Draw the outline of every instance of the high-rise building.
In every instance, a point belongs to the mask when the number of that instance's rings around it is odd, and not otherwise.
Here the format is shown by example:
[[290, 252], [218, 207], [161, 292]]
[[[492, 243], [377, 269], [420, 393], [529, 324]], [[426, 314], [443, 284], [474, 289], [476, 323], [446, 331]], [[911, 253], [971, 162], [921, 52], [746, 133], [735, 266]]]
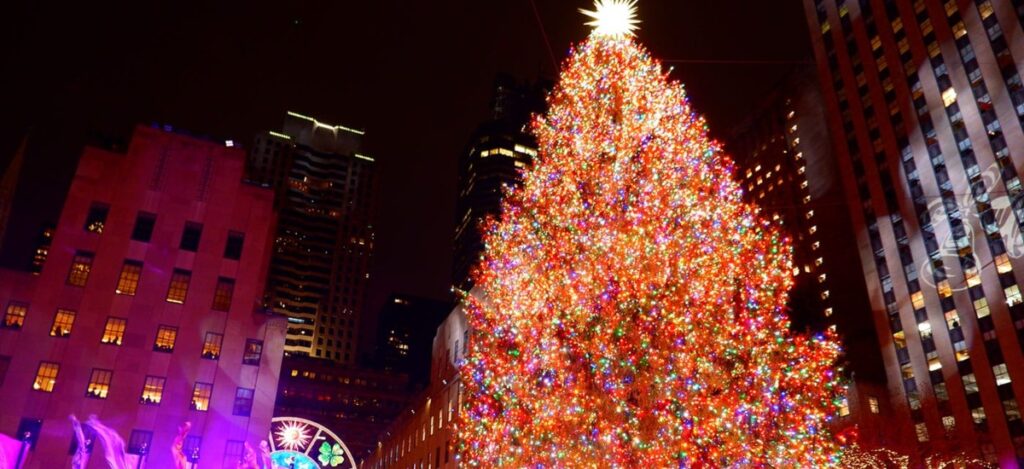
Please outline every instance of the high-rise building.
[[275, 413], [277, 417], [299, 417], [316, 423], [332, 430], [349, 451], [347, 458], [353, 460], [342, 463], [336, 467], [351, 467], [375, 449], [378, 435], [405, 410], [409, 399], [409, 385], [408, 376], [404, 374], [349, 366], [329, 360], [300, 356], [284, 358]]
[[381, 469], [419, 467], [446, 469], [459, 467], [459, 461], [456, 457], [456, 438], [455, 423], [462, 408], [462, 387], [459, 368], [466, 356], [470, 334], [464, 307], [460, 304], [455, 306], [437, 329], [432, 346], [430, 373], [430, 385], [410, 401], [408, 407], [378, 436], [379, 440], [373, 449], [362, 461], [360, 467], [371, 469]]
[[[186, 455], [201, 467], [235, 467], [244, 441], [254, 445], [269, 432], [278, 381], [286, 326], [284, 318], [263, 314], [260, 305], [272, 243], [273, 195], [269, 190], [242, 182], [245, 156], [241, 150], [155, 128], [137, 126], [126, 154], [88, 147], [82, 155], [54, 234], [49, 254], [40, 274], [0, 269], [0, 393], [5, 403], [0, 415], [0, 433], [30, 437], [34, 447], [26, 468], [69, 467], [74, 436], [68, 415], [96, 415], [125, 439], [130, 454], [145, 454], [145, 468], [172, 468], [170, 452], [179, 425], [189, 420], [193, 426], [184, 446]], [[103, 458], [97, 444], [94, 459]]]
[[375, 181], [374, 159], [359, 153], [364, 131], [336, 125], [330, 125], [296, 113], [288, 112], [282, 132], [268, 132], [257, 136], [247, 162], [248, 180], [274, 189], [279, 217], [267, 288], [266, 307], [289, 318], [288, 334], [284, 350], [286, 355], [311, 356], [348, 364], [354, 364], [361, 317], [365, 303], [374, 235], [371, 218]]
[[1018, 273], [1024, 274], [1024, 244], [1020, 229], [1024, 216], [1024, 189], [1018, 176], [1024, 163], [1024, 94], [1019, 65], [1024, 58], [1021, 1], [1009, 0], [804, 0], [831, 132], [855, 232], [893, 403], [899, 413], [916, 437], [919, 456], [963, 451], [1013, 468], [1024, 461], [1024, 427], [1018, 394], [1024, 397], [1024, 306]]
[[451, 303], [408, 295], [395, 294], [391, 296], [382, 308], [378, 316], [380, 324], [378, 337], [376, 363], [384, 370], [401, 373], [409, 376], [414, 386], [425, 386], [429, 381], [430, 364], [433, 340], [438, 327], [452, 309]]
[[552, 87], [546, 80], [530, 85], [519, 84], [509, 76], [500, 75], [495, 80], [493, 97], [491, 103], [491, 117], [476, 130], [459, 162], [458, 193], [456, 207], [456, 223], [453, 277], [453, 285], [467, 292], [472, 286], [470, 275], [473, 266], [478, 262], [483, 249], [480, 225], [487, 216], [500, 216], [501, 201], [504, 187], [521, 184], [521, 172], [530, 166], [537, 153], [536, 142], [529, 129], [531, 115], [544, 110], [546, 92]]
[[860, 444], [865, 447], [876, 447], [905, 439], [906, 435], [882, 426], [868, 424], [888, 417], [888, 395], [884, 393], [885, 376], [863, 274], [849, 267], [859, 265], [860, 261], [843, 188], [832, 152], [832, 145], [815, 68], [802, 65], [793, 69], [732, 132], [725, 145], [736, 164], [736, 175], [744, 189], [744, 199], [760, 207], [763, 216], [774, 221], [792, 242], [794, 287], [789, 291], [788, 312], [793, 328], [801, 332], [819, 332], [830, 329], [839, 334], [844, 352], [841, 362], [850, 396], [836, 422], [836, 431], [845, 432], [854, 427], [873, 426], [872, 431], [860, 431]]

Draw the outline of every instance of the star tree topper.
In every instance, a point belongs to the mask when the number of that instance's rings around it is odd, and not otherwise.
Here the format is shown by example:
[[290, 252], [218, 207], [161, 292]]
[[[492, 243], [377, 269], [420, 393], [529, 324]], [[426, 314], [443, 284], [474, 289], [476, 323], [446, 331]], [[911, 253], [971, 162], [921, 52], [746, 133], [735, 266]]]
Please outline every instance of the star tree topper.
[[584, 24], [595, 27], [592, 35], [618, 37], [627, 36], [633, 36], [640, 22], [636, 17], [637, 11], [637, 0], [595, 0], [594, 11], [582, 9], [578, 11], [594, 20]]

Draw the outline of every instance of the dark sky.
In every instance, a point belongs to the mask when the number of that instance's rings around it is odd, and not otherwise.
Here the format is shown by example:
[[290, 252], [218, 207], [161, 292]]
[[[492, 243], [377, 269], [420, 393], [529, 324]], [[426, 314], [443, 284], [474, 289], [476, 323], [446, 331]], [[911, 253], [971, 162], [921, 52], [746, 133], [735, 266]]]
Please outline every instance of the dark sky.
[[[82, 144], [98, 135], [127, 137], [133, 124], [156, 122], [247, 143], [257, 131], [280, 129], [286, 109], [300, 112], [330, 123], [366, 129], [365, 151], [379, 161], [381, 187], [373, 305], [392, 291], [444, 299], [449, 287], [457, 158], [477, 124], [486, 117], [492, 79], [500, 71], [525, 79], [555, 75], [551, 55], [563, 61], [570, 44], [584, 39], [588, 30], [576, 8], [592, 6], [588, 0], [536, 0], [536, 16], [530, 0], [353, 1], [341, 0], [219, 1], [10, 2], [0, 23], [5, 86], [0, 87], [6, 125], [0, 125], [0, 162], [7, 162], [21, 138], [30, 131], [30, 150], [3, 261], [9, 263], [27, 255], [42, 220], [56, 220]], [[801, 2], [752, 0], [640, 0], [640, 40], [660, 59], [688, 61], [675, 63], [674, 77], [684, 82], [697, 109], [708, 116], [712, 130], [724, 135], [790, 67], [782, 62], [804, 61], [811, 55]], [[550, 55], [538, 21], [538, 15], [551, 45]]]

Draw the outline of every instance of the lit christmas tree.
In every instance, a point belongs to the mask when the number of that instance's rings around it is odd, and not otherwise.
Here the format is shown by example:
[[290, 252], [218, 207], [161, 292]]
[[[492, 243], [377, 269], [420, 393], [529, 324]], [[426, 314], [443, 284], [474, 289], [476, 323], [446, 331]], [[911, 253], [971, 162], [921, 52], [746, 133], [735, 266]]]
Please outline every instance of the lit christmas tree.
[[704, 120], [690, 108], [681, 85], [670, 81], [659, 63], [633, 40], [635, 0], [597, 0], [593, 34], [571, 54], [549, 99], [549, 113], [533, 122], [540, 152], [521, 189], [507, 193], [502, 218], [485, 223], [485, 260], [476, 275], [479, 294], [467, 297], [468, 322], [474, 331], [462, 373], [465, 393], [459, 428], [461, 460], [473, 467], [822, 467], [837, 464], [840, 450], [826, 427], [842, 395], [832, 366], [840, 350], [832, 336], [803, 337], [790, 333], [783, 309], [791, 283], [791, 249], [776, 227], [760, 217], [757, 208], [743, 202], [728, 159], [709, 137]]

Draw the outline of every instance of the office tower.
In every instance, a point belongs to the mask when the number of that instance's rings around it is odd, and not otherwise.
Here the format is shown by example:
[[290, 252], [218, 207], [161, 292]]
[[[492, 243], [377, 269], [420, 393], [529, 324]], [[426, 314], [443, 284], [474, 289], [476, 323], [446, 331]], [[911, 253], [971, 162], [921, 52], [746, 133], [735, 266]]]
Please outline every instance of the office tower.
[[437, 329], [432, 346], [429, 386], [412, 400], [409, 404], [383, 432], [379, 433], [378, 442], [362, 461], [361, 467], [369, 469], [382, 469], [416, 467], [429, 467], [439, 469], [457, 468], [460, 464], [456, 456], [456, 437], [455, 424], [462, 409], [462, 387], [459, 366], [465, 359], [470, 336], [464, 306], [460, 304], [455, 306]]
[[1017, 273], [1024, 273], [1020, 228], [1024, 213], [1019, 169], [1024, 163], [1024, 93], [1018, 63], [1024, 55], [1019, 1], [999, 0], [804, 0], [835, 150], [843, 180], [887, 374], [892, 400], [918, 441], [918, 455], [947, 454], [962, 451], [1011, 467], [1024, 460], [1024, 431], [1018, 394], [1024, 395], [1024, 356], [1021, 349], [1024, 309]]
[[257, 136], [247, 162], [248, 180], [274, 189], [279, 219], [267, 287], [266, 307], [289, 318], [288, 334], [284, 350], [287, 356], [313, 356], [350, 364], [356, 359], [357, 334], [366, 296], [374, 237], [371, 218], [375, 180], [374, 159], [359, 153], [363, 132], [352, 128], [327, 124], [296, 113], [288, 112], [281, 132], [268, 132]]
[[[93, 413], [125, 439], [129, 453], [145, 456], [145, 468], [171, 468], [169, 452], [179, 424], [190, 420], [193, 428], [184, 443], [187, 456], [201, 467], [235, 467], [244, 440], [256, 445], [270, 428], [286, 327], [284, 318], [265, 315], [259, 309], [272, 244], [273, 196], [270, 190], [242, 183], [245, 154], [241, 150], [155, 128], [136, 127], [126, 154], [88, 147], [82, 155], [40, 275], [0, 269], [0, 303], [4, 315], [0, 327], [0, 393], [5, 403], [0, 415], [0, 432], [11, 435], [30, 433], [34, 448], [26, 468], [69, 467], [73, 432], [67, 416], [73, 413], [83, 420]], [[97, 444], [94, 459], [103, 458]]]
[[[357, 463], [376, 447], [377, 438], [391, 422], [397, 419], [400, 412], [405, 411], [409, 398], [409, 381], [407, 375], [385, 371], [347, 366], [330, 360], [301, 356], [293, 356], [284, 358], [275, 412], [276, 417], [297, 417], [312, 421], [329, 429], [340, 439]], [[347, 461], [337, 467], [352, 467], [351, 463]]]
[[842, 432], [854, 427], [872, 427], [873, 431], [860, 431], [861, 446], [872, 447], [902, 443], [903, 436], [876, 422], [888, 418], [888, 396], [884, 391], [885, 376], [863, 274], [856, 267], [860, 262], [843, 188], [832, 152], [832, 145], [815, 68], [808, 66], [796, 67], [755, 106], [744, 121], [734, 127], [726, 142], [726, 148], [735, 161], [737, 178], [743, 187], [745, 200], [760, 207], [763, 216], [774, 221], [791, 240], [794, 259], [793, 276], [794, 286], [789, 293], [788, 312], [795, 330], [817, 332], [831, 329], [839, 334], [844, 352], [841, 362], [850, 396], [836, 422], [835, 431]]
[[458, 195], [456, 206], [456, 225], [453, 276], [453, 286], [468, 292], [472, 285], [470, 276], [473, 266], [478, 262], [483, 249], [480, 224], [488, 216], [500, 216], [500, 204], [504, 188], [517, 186], [521, 181], [521, 171], [529, 167], [537, 153], [535, 138], [529, 133], [530, 115], [544, 111], [546, 94], [552, 85], [544, 80], [531, 85], [519, 84], [509, 76], [501, 75], [495, 79], [490, 118], [475, 131], [468, 146], [459, 159]]
[[433, 339], [438, 327], [451, 311], [452, 303], [407, 295], [392, 294], [379, 313], [380, 324], [376, 359], [382, 369], [407, 375], [415, 386], [425, 386], [429, 381], [430, 364]]

